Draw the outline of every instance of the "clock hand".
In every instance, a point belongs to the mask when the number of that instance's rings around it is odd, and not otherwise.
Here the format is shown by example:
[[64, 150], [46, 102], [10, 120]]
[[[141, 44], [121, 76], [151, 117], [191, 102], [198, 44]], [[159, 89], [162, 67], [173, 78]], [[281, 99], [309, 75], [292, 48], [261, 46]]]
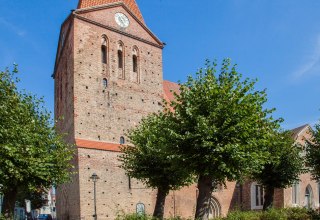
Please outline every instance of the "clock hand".
[[120, 21], [123, 25], [125, 23], [124, 19], [122, 18], [124, 17], [120, 17]]

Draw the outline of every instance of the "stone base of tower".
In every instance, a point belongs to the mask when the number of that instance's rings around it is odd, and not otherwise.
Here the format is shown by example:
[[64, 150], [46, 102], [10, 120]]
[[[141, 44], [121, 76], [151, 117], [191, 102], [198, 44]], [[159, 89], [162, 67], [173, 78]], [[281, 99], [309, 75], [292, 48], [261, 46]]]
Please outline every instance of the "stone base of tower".
[[[99, 220], [115, 219], [119, 215], [132, 213], [136, 213], [137, 204], [144, 204], [146, 214], [152, 214], [154, 209], [156, 196], [157, 191], [146, 187], [145, 185], [135, 179], [130, 179], [120, 167], [120, 161], [117, 159], [121, 152], [82, 148], [78, 148], [78, 174], [74, 175], [72, 183], [58, 187], [57, 200], [57, 206], [58, 220], [85, 220], [92, 219], [94, 212], [94, 186], [90, 176], [95, 172], [100, 178], [96, 184], [96, 195], [97, 213]], [[171, 191], [166, 199], [165, 216], [170, 217], [179, 216], [187, 218], [192, 218], [195, 213], [196, 198], [198, 193], [196, 185], [184, 188], [178, 191]], [[223, 215], [227, 214], [229, 210], [238, 200], [238, 192], [237, 194], [235, 183], [227, 183], [227, 189], [220, 189], [213, 193], [215, 211], [217, 215]]]

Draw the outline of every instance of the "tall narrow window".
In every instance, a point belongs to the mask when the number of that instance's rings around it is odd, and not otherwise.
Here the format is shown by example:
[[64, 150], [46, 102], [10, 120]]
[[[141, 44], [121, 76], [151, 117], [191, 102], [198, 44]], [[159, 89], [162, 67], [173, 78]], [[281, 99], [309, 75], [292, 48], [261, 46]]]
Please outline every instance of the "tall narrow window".
[[122, 50], [118, 50], [118, 68], [122, 69], [123, 67], [123, 54]]
[[255, 182], [254, 181], [251, 185], [251, 209], [255, 210], [256, 209], [262, 209], [263, 207], [264, 198], [264, 194], [263, 187]]
[[263, 206], [263, 187], [260, 185], [256, 185], [255, 188], [256, 204], [257, 208], [259, 206]]
[[292, 187], [292, 204], [297, 205], [299, 204], [299, 182], [297, 182], [293, 184]]
[[313, 191], [311, 185], [309, 185], [306, 187], [305, 194], [305, 204], [304, 202], [305, 207], [309, 209], [312, 208], [313, 208]]
[[137, 56], [135, 55], [133, 55], [133, 72], [137, 73], [138, 71], [138, 65]]
[[125, 144], [125, 138], [124, 137], [120, 137], [120, 143], [121, 145]]
[[140, 82], [139, 65], [139, 51], [137, 47], [135, 46], [133, 47], [132, 56], [132, 67], [133, 73], [131, 79], [132, 77], [132, 80], [138, 83]]
[[118, 43], [118, 49], [117, 53], [118, 59], [118, 67], [119, 69], [123, 69], [124, 65], [124, 47], [122, 42], [120, 40]]
[[105, 36], [102, 37], [101, 53], [101, 61], [103, 64], [107, 64], [108, 62], [108, 38]]
[[131, 183], [131, 178], [132, 177], [128, 176], [128, 186], [130, 190], [132, 188]]
[[102, 59], [102, 63], [107, 64], [107, 47], [104, 45], [102, 45], [101, 48]]
[[106, 88], [108, 87], [108, 81], [105, 77], [103, 80], [103, 87]]

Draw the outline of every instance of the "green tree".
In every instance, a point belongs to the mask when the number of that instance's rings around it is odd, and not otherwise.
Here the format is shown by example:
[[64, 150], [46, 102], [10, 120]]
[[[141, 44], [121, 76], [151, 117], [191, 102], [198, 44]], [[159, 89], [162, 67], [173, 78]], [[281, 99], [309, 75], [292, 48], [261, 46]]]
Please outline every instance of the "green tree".
[[12, 217], [18, 193], [27, 188], [29, 192], [35, 191], [47, 188], [54, 184], [58, 184], [69, 180], [69, 172], [72, 166], [69, 162], [73, 156], [73, 152], [72, 147], [65, 144], [62, 138], [51, 125], [52, 123], [50, 115], [43, 106], [43, 100], [34, 96], [18, 90], [16, 85], [18, 81], [16, 77], [17, 70], [16, 65], [14, 69], [11, 73], [8, 69], [0, 73], [0, 183], [1, 187], [0, 192], [4, 195], [3, 210], [4, 216], [8, 218]]
[[310, 141], [308, 142], [307, 143], [307, 152], [306, 156], [307, 160], [307, 164], [310, 169], [312, 175], [315, 180], [320, 181], [320, 121], [315, 125], [314, 129], [310, 130], [312, 137]]
[[190, 174], [184, 168], [183, 161], [175, 155], [170, 153], [177, 146], [177, 142], [181, 139], [176, 131], [180, 130], [178, 125], [170, 112], [163, 113], [153, 114], [143, 119], [137, 127], [129, 131], [128, 137], [134, 146], [123, 146], [122, 149], [123, 154], [119, 157], [122, 162], [122, 168], [124, 168], [129, 176], [140, 180], [145, 183], [148, 187], [154, 188], [158, 190], [155, 208], [154, 211], [153, 216], [163, 220], [165, 200], [170, 190], [176, 190], [183, 186], [190, 184], [192, 179]]
[[265, 191], [263, 209], [266, 210], [272, 208], [273, 204], [274, 196], [274, 192], [275, 188], [285, 188], [291, 185], [297, 181], [299, 181], [299, 175], [305, 171], [304, 166], [304, 159], [301, 155], [301, 150], [299, 146], [295, 145], [290, 132], [279, 132], [275, 131], [273, 136], [270, 137], [269, 141], [264, 144], [266, 144], [266, 148], [270, 154], [268, 161], [264, 164], [263, 168], [253, 173], [253, 178], [263, 186]]
[[274, 111], [265, 109], [263, 107], [267, 100], [266, 91], [254, 91], [255, 80], [246, 79], [242, 81], [242, 76], [236, 70], [236, 66], [231, 66], [229, 59], [224, 59], [219, 75], [217, 74], [216, 63], [210, 64], [208, 60], [205, 68], [198, 71], [195, 77], [189, 77], [186, 83], [182, 84], [180, 88], [180, 94], [176, 94], [176, 101], [172, 102], [171, 106], [174, 110], [175, 117], [179, 122], [182, 132], [183, 137], [179, 145], [177, 154], [186, 161], [191, 173], [195, 173], [198, 177], [198, 187], [199, 191], [195, 217], [197, 219], [208, 219], [209, 204], [213, 189], [219, 184], [225, 185], [226, 180], [231, 181], [239, 180], [250, 173], [254, 170], [259, 170], [269, 153], [263, 149], [262, 144], [268, 139], [270, 132], [279, 127], [279, 121], [274, 119], [269, 115]]

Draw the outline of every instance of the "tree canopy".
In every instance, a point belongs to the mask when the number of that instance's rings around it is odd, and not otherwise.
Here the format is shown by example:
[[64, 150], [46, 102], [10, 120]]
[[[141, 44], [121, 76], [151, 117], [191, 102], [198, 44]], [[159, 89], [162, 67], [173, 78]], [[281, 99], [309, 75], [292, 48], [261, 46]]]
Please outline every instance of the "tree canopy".
[[282, 120], [275, 120], [270, 116], [274, 109], [265, 109], [264, 105], [267, 101], [266, 91], [256, 91], [255, 86], [256, 80], [242, 79], [242, 75], [236, 70], [236, 66], [231, 66], [230, 59], [224, 59], [219, 73], [217, 73], [217, 64], [213, 63], [207, 62], [205, 68], [200, 69], [194, 77], [190, 76], [186, 83], [181, 84], [180, 90], [180, 94], [176, 94], [176, 101], [172, 102], [171, 106], [174, 110], [174, 114], [179, 123], [183, 137], [177, 148], [177, 154], [187, 162], [190, 172], [194, 173], [199, 176], [198, 183], [199, 193], [195, 218], [206, 219], [209, 208], [209, 203], [212, 191], [217, 184], [225, 184], [226, 180], [232, 181], [239, 180], [250, 174], [254, 170], [259, 170], [264, 163], [269, 154], [263, 147], [265, 142], [268, 141], [269, 137], [274, 130], [279, 128], [279, 124]]
[[313, 130], [311, 130], [312, 136], [311, 140], [307, 142], [307, 152], [306, 156], [307, 160], [307, 164], [310, 169], [312, 175], [315, 180], [320, 181], [320, 120], [315, 126]]
[[286, 188], [299, 180], [299, 175], [305, 171], [304, 166], [305, 161], [301, 154], [301, 148], [293, 143], [294, 141], [291, 136], [291, 132], [278, 132], [276, 131], [265, 144], [266, 148], [270, 155], [269, 159], [265, 163], [261, 170], [257, 170], [253, 172], [253, 178], [264, 187], [265, 191], [264, 200], [264, 204], [263, 206], [264, 210], [271, 208], [273, 205], [273, 197], [275, 188]]
[[20, 188], [28, 187], [29, 191], [38, 191], [49, 187], [54, 184], [63, 183], [69, 179], [69, 172], [72, 166], [69, 162], [73, 156], [73, 148], [65, 143], [62, 136], [58, 134], [53, 126], [50, 114], [43, 106], [43, 100], [25, 92], [20, 92], [17, 87], [18, 79], [16, 75], [18, 72], [16, 66], [12, 72], [7, 69], [4, 71], [0, 72], [0, 168], [0, 183], [1, 187], [0, 191], [4, 196], [4, 211], [7, 218], [12, 215], [15, 200]]
[[129, 176], [140, 180], [148, 186], [152, 188], [158, 189], [157, 199], [154, 213], [154, 217], [163, 218], [165, 199], [170, 190], [176, 190], [191, 183], [192, 177], [185, 168], [181, 159], [172, 153], [177, 144], [181, 138], [177, 132], [179, 130], [179, 126], [173, 116], [170, 112], [164, 113], [159, 113], [150, 115], [142, 120], [137, 127], [129, 131], [128, 136], [132, 145], [124, 146], [122, 148], [123, 154], [119, 157], [122, 162], [122, 166], [126, 171]]

